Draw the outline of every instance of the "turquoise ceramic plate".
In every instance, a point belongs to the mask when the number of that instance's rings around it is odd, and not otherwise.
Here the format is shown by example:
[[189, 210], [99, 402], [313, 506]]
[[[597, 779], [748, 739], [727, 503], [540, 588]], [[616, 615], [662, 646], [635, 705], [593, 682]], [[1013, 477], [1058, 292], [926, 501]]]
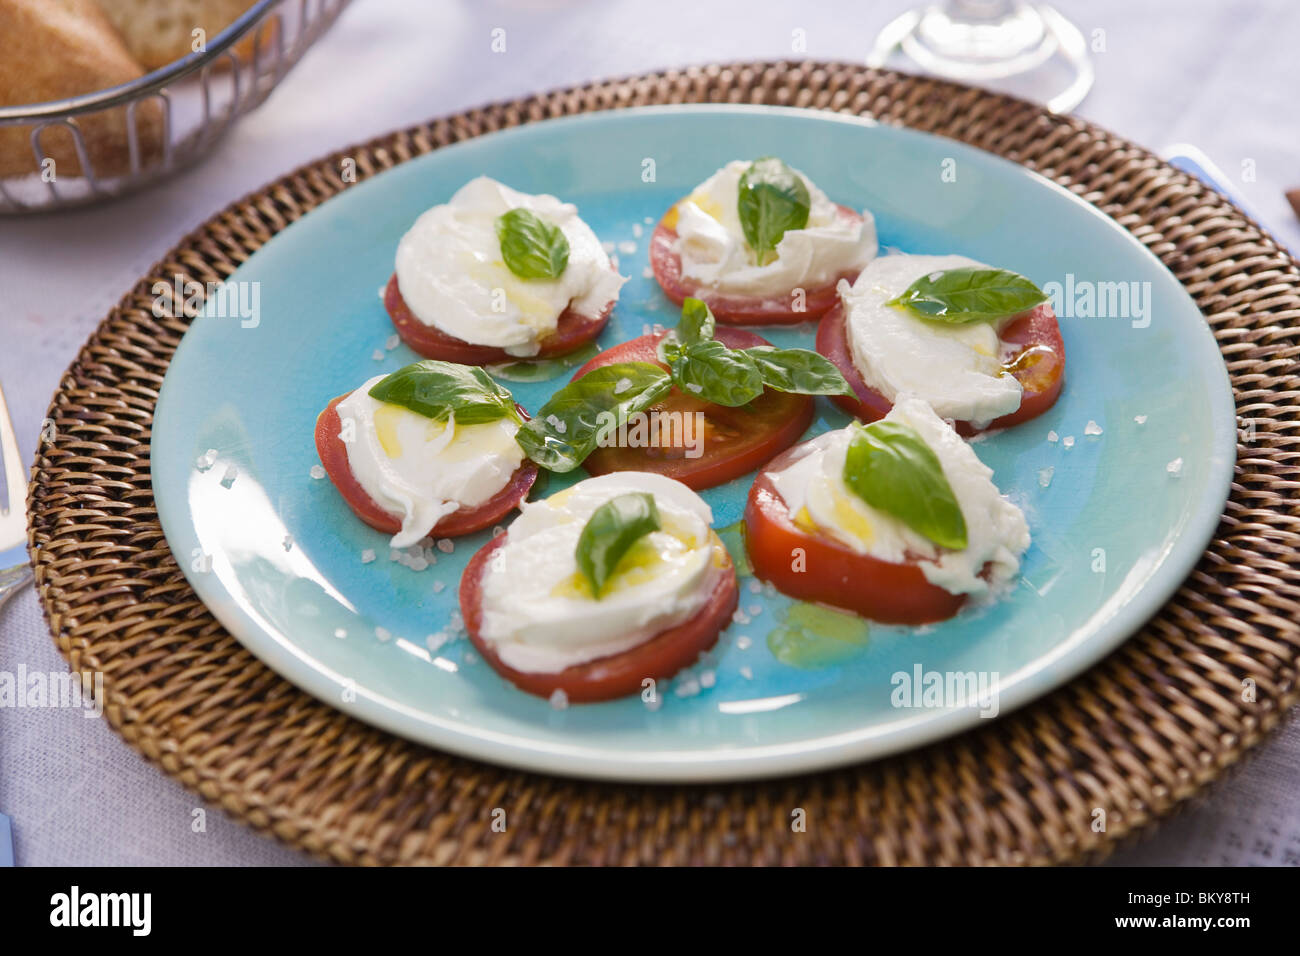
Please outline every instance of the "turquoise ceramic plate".
[[[916, 746], [1005, 713], [1053, 688], [1115, 648], [1161, 606], [1193, 567], [1216, 526], [1227, 492], [1236, 447], [1233, 405], [1224, 366], [1203, 318], [1175, 279], [1129, 234], [1089, 205], [1017, 165], [940, 138], [836, 116], [780, 109], [720, 106], [626, 110], [533, 124], [437, 151], [348, 190], [266, 243], [232, 278], [260, 295], [258, 322], [205, 313], [186, 334], [165, 377], [153, 431], [153, 485], [167, 539], [196, 591], [223, 624], [270, 667], [329, 704], [389, 731], [464, 755], [547, 772], [627, 780], [700, 780], [765, 776], [828, 767]], [[418, 572], [390, 560], [386, 538], [356, 521], [327, 480], [314, 480], [313, 422], [329, 399], [415, 358], [405, 347], [385, 348], [392, 330], [379, 299], [399, 238], [415, 217], [479, 173], [575, 202], [601, 238], [615, 243], [623, 273], [631, 276], [601, 346], [634, 337], [649, 323], [675, 324], [675, 312], [646, 272], [649, 226], [669, 205], [729, 159], [773, 153], [802, 169], [835, 200], [874, 212], [883, 246], [914, 253], [961, 253], [1068, 289], [1072, 309], [1061, 309], [1069, 372], [1063, 397], [1046, 416], [975, 445], [1001, 488], [1024, 506], [1034, 534], [1019, 586], [1002, 602], [922, 631], [873, 626], [867, 637], [820, 631], [817, 617], [743, 579], [741, 623], [732, 624], [706, 661], [670, 684], [655, 710], [637, 698], [558, 710], [500, 680], [462, 638], [430, 651], [426, 638], [449, 627], [462, 567], [488, 534], [462, 539], [432, 567]], [[749, 481], [706, 491], [720, 529], [739, 520]], [[921, 692], [937, 676], [946, 683], [973, 678], [986, 694], [970, 706]], [[567, 376], [509, 385], [534, 410]], [[843, 425], [845, 418], [821, 399], [813, 432]], [[806, 327], [770, 334], [780, 344], [812, 345]], [[211, 469], [195, 467], [208, 448], [219, 452]]]

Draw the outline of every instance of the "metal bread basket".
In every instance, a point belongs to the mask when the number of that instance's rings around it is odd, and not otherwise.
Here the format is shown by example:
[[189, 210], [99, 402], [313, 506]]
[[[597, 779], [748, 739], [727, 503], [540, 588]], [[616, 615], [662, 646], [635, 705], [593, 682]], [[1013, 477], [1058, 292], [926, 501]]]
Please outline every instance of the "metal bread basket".
[[[327, 30], [350, 0], [259, 0], [229, 26], [208, 41], [205, 48], [128, 83], [84, 95], [38, 104], [0, 107], [0, 127], [28, 127], [33, 162], [31, 172], [0, 177], [0, 214], [10, 215], [46, 211], [97, 202], [137, 190], [186, 167], [207, 153], [239, 117], [260, 105], [311, 44]], [[111, 122], [117, 141], [101, 145], [86, 135], [88, 129], [104, 128]], [[55, 163], [53, 153], [60, 153], [67, 159]]]

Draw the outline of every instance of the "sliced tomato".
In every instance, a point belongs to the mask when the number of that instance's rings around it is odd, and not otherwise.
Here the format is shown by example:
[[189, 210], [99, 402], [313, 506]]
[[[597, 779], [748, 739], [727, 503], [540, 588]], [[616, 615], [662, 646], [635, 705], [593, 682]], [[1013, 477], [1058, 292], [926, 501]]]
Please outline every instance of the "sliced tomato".
[[[676, 249], [678, 235], [675, 229], [677, 206], [673, 206], [656, 227], [651, 237], [650, 262], [657, 281], [670, 300], [680, 306], [687, 297], [696, 297], [708, 304], [718, 322], [736, 325], [794, 324], [817, 320], [838, 302], [836, 287], [840, 279], [855, 281], [859, 270], [845, 272], [826, 284], [805, 290], [802, 311], [795, 311], [794, 289], [774, 298], [721, 293], [683, 275], [681, 258]], [[849, 207], [838, 206], [840, 217], [861, 223], [863, 218]]]
[[[511, 354], [502, 348], [469, 343], [422, 322], [412, 313], [402, 296], [394, 273], [385, 289], [384, 302], [387, 311], [400, 338], [413, 350], [424, 357], [468, 365], [485, 365], [501, 362], [518, 361], [523, 357]], [[598, 317], [592, 318], [581, 315], [569, 308], [559, 316], [556, 330], [540, 340], [538, 354], [526, 358], [540, 358], [570, 353], [595, 339], [606, 326], [614, 306], [612, 300]]]
[[[401, 517], [386, 510], [367, 493], [354, 476], [348, 461], [346, 445], [340, 437], [342, 423], [336, 408], [347, 394], [334, 398], [318, 417], [315, 432], [315, 440], [319, 458], [329, 477], [348, 505], [366, 524], [386, 534], [395, 534], [401, 530]], [[526, 459], [515, 471], [506, 486], [488, 500], [473, 508], [459, 509], [442, 518], [431, 532], [443, 537], [460, 536], [484, 529], [500, 521], [526, 498], [538, 474], [537, 466]], [[516, 406], [526, 420], [527, 416], [522, 408]]]
[[[689, 458], [686, 446], [616, 447], [596, 448], [583, 465], [592, 476], [617, 471], [649, 471], [671, 477], [696, 490], [717, 486], [752, 471], [798, 440], [813, 419], [813, 400], [808, 396], [784, 393], [769, 389], [745, 407], [732, 408], [710, 403], [674, 388], [649, 411], [662, 414], [703, 415], [703, 439], [699, 456]], [[577, 371], [574, 379], [597, 367], [620, 362], [648, 362], [667, 368], [658, 358], [657, 346], [664, 333], [641, 336], [602, 352]], [[741, 329], [717, 328], [715, 338], [732, 349], [771, 344], [758, 335]]]
[[730, 557], [707, 601], [694, 616], [681, 624], [664, 630], [629, 650], [552, 673], [531, 673], [518, 671], [504, 664], [492, 643], [481, 635], [483, 581], [494, 551], [505, 543], [505, 536], [497, 536], [471, 558], [462, 576], [459, 594], [462, 617], [472, 643], [497, 672], [522, 690], [545, 698], [561, 690], [570, 702], [589, 702], [611, 699], [641, 693], [644, 678], [664, 679], [693, 664], [703, 652], [715, 644], [720, 633], [729, 623], [738, 603], [739, 591]]
[[[978, 432], [1008, 427], [1030, 420], [1050, 408], [1058, 398], [1064, 382], [1065, 352], [1058, 322], [1050, 304], [1044, 303], [1010, 320], [1001, 333], [1000, 338], [1021, 348], [1007, 365], [1008, 369], [1020, 382], [1023, 388], [1021, 404], [1015, 411], [994, 420], [982, 429], [976, 429], [970, 422], [960, 421], [954, 423], [955, 430], [966, 438]], [[867, 385], [853, 361], [848, 335], [845, 311], [841, 302], [818, 325], [815, 349], [837, 366], [855, 392], [855, 397], [837, 396], [833, 400], [846, 411], [865, 421], [877, 420], [889, 412], [893, 404], [883, 394]]]
[[882, 623], [918, 625], [953, 617], [965, 601], [965, 596], [953, 594], [928, 581], [917, 561], [889, 562], [857, 553], [828, 535], [807, 531], [797, 526], [769, 476], [791, 465], [800, 451], [797, 446], [774, 459], [758, 476], [750, 491], [744, 516], [746, 548], [755, 575], [789, 596], [846, 609]]

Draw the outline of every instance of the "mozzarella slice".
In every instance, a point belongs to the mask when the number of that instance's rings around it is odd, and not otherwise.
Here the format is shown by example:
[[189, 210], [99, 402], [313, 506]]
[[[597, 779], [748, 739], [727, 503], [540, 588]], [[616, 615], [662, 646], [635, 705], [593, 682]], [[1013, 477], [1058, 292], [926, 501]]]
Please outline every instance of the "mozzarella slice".
[[941, 418], [968, 422], [980, 429], [995, 419], [1015, 411], [1021, 405], [1022, 385], [1002, 367], [1015, 348], [1001, 341], [998, 334], [1008, 320], [954, 325], [928, 321], [886, 303], [903, 293], [914, 281], [928, 274], [961, 267], [985, 267], [980, 263], [962, 256], [930, 256], [897, 254], [878, 258], [865, 267], [854, 284], [841, 283], [840, 292], [846, 314], [848, 338], [852, 359], [865, 383], [892, 401], [904, 392], [924, 399]]
[[[469, 343], [503, 348], [512, 355], [529, 356], [538, 353], [538, 340], [556, 329], [559, 317], [568, 307], [584, 317], [597, 318], [617, 296], [626, 279], [612, 269], [610, 260], [591, 228], [578, 216], [577, 208], [552, 196], [522, 194], [488, 177], [476, 177], [460, 189], [447, 204], [435, 206], [421, 215], [399, 243], [395, 269], [400, 293], [414, 316], [422, 322]], [[513, 208], [526, 208], [562, 230], [571, 248], [565, 271], [556, 279], [522, 279], [510, 271], [503, 260], [495, 220]]]
[[966, 521], [968, 541], [965, 550], [942, 549], [896, 518], [871, 507], [845, 484], [843, 474], [846, 453], [853, 436], [853, 426], [822, 434], [805, 444], [806, 452], [788, 468], [769, 476], [794, 521], [806, 530], [824, 532], [858, 553], [896, 564], [907, 559], [917, 560], [928, 581], [954, 594], [983, 594], [1013, 578], [1019, 571], [1020, 557], [1030, 544], [1029, 528], [1022, 510], [1002, 496], [992, 481], [992, 470], [982, 463], [968, 444], [922, 400], [903, 395], [884, 419], [911, 426], [936, 454]]
[[[554, 673], [574, 665], [624, 651], [693, 616], [709, 598], [727, 561], [723, 544], [711, 530], [712, 512], [702, 499], [680, 482], [652, 473], [618, 472], [584, 480], [543, 500], [525, 504], [487, 568], [482, 584], [482, 632], [507, 666], [523, 672]], [[631, 492], [650, 492], [654, 497], [663, 528], [641, 538], [626, 555], [599, 600], [593, 597], [576, 561], [575, 550], [581, 532], [594, 511], [612, 497]]]
[[393, 548], [409, 547], [435, 530], [439, 521], [453, 511], [480, 506], [505, 488], [525, 457], [514, 437], [520, 425], [512, 419], [465, 426], [434, 421], [399, 405], [378, 401], [368, 391], [386, 376], [378, 375], [365, 383], [337, 405], [350, 469], [363, 490], [384, 509], [401, 517], [402, 528], [390, 541]]
[[677, 250], [682, 259], [682, 275], [722, 292], [760, 297], [786, 297], [795, 288], [811, 289], [829, 284], [845, 273], [859, 270], [877, 254], [877, 241], [873, 217], [864, 209], [861, 223], [842, 217], [836, 205], [801, 172], [811, 198], [810, 220], [804, 229], [787, 231], [777, 246], [777, 259], [761, 267], [745, 239], [738, 212], [739, 181], [750, 163], [734, 160], [704, 182], [676, 207]]

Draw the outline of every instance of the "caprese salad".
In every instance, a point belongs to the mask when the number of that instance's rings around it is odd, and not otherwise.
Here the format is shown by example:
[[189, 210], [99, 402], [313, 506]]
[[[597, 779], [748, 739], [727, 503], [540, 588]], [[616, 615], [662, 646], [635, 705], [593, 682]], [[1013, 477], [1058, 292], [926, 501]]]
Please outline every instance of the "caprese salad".
[[836, 283], [853, 280], [878, 251], [872, 215], [834, 203], [804, 175], [773, 156], [750, 161], [732, 161], [667, 210], [652, 234], [650, 256], [654, 275], [667, 296], [678, 305], [691, 296], [708, 304], [720, 322], [739, 325], [794, 324], [818, 319], [837, 303]]
[[595, 339], [604, 328], [626, 278], [619, 275], [591, 228], [579, 216], [576, 207], [549, 195], [526, 195], [485, 176], [465, 184], [447, 203], [433, 207], [420, 216], [399, 242], [394, 272], [384, 292], [385, 306], [400, 338], [417, 353], [429, 358], [473, 365], [568, 353]]
[[835, 399], [846, 411], [867, 422], [884, 417], [900, 393], [922, 397], [940, 417], [953, 421], [963, 435], [1022, 423], [1046, 411], [1057, 400], [1064, 378], [1065, 352], [1057, 320], [1046, 295], [1026, 277], [963, 257], [893, 254], [874, 259], [852, 283], [839, 284], [840, 303], [818, 324], [816, 349], [837, 366], [854, 391]]
[[495, 537], [471, 559], [460, 581], [461, 613], [471, 641], [494, 669], [525, 692], [572, 702], [596, 701], [634, 694], [694, 663], [729, 623], [738, 603], [738, 587], [730, 555], [712, 528], [710, 507], [684, 484], [659, 474], [624, 472], [589, 478], [542, 500], [527, 503], [505, 533]]
[[515, 437], [528, 416], [507, 391], [479, 368], [426, 359], [386, 376], [376, 376], [353, 391], [333, 399], [318, 417], [314, 436], [321, 465], [350, 508], [368, 525], [392, 536], [392, 548], [408, 548], [427, 536], [454, 537], [484, 529], [501, 520], [527, 497], [539, 471], [525, 456]]
[[[767, 157], [727, 164], [664, 214], [650, 241], [652, 274], [682, 312], [678, 326], [615, 344], [588, 361], [531, 417], [490, 374], [500, 361], [566, 354], [599, 336], [626, 281], [574, 206], [479, 177], [421, 216], [402, 238], [383, 301], [402, 340], [426, 358], [333, 399], [316, 420], [320, 462], [352, 511], [401, 550], [426, 538], [468, 535], [520, 514], [471, 558], [458, 586], [462, 618], [472, 643], [497, 672], [526, 692], [571, 703], [633, 695], [695, 663], [738, 612], [737, 574], [699, 491], [755, 473], [744, 512], [744, 547], [755, 576], [793, 598], [837, 607], [883, 623], [920, 625], [951, 617], [970, 599], [996, 594], [1015, 578], [1031, 538], [1027, 521], [962, 436], [1017, 424], [1048, 410], [1062, 389], [1065, 357], [1060, 330], [1046, 295], [1027, 278], [959, 256], [878, 255], [872, 215], [835, 204], [800, 171]], [[819, 320], [815, 350], [777, 346], [742, 326]], [[861, 420], [802, 442], [821, 394]], [[545, 498], [528, 501], [540, 470], [563, 474], [581, 468], [591, 476]]]
[[744, 519], [748, 554], [755, 574], [790, 596], [844, 608], [880, 622], [919, 625], [951, 617], [971, 595], [983, 595], [1004, 585], [1018, 573], [1020, 557], [1030, 544], [1028, 525], [1021, 509], [1001, 495], [992, 480], [992, 470], [980, 461], [972, 448], [922, 399], [903, 395], [881, 420], [830, 431], [786, 451], [763, 468], [750, 490]]

